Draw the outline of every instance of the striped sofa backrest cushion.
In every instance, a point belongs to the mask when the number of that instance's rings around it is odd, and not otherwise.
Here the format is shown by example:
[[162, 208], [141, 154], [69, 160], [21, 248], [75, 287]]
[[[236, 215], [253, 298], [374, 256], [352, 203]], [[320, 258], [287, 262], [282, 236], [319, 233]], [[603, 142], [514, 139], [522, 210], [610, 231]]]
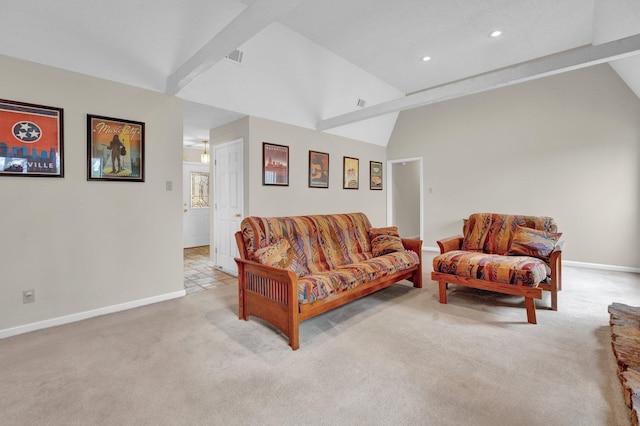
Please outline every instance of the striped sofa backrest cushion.
[[271, 244], [282, 238], [287, 239], [296, 252], [305, 268], [307, 273], [315, 273], [325, 271], [347, 263], [351, 263], [371, 257], [371, 249], [368, 233], [371, 225], [367, 217], [362, 213], [350, 213], [346, 214], [296, 216], [282, 217], [246, 217], [241, 224], [241, 230], [250, 259], [256, 250]]
[[475, 251], [503, 255], [508, 252], [513, 236], [518, 226], [522, 226], [550, 232], [557, 232], [557, 226], [553, 218], [545, 216], [511, 215], [507, 214], [487, 213], [473, 213], [469, 218], [465, 227], [466, 229], [462, 246], [463, 250]]

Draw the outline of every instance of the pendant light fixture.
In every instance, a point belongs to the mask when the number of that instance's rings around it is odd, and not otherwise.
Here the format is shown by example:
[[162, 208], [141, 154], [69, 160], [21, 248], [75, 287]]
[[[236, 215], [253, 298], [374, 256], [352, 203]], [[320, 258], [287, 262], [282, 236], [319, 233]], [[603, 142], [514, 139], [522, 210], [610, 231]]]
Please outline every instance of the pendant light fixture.
[[207, 152], [207, 145], [208, 141], [206, 140], [203, 141], [204, 145], [204, 151], [201, 155], [201, 163], [208, 164], [210, 161], [210, 157], [208, 153]]

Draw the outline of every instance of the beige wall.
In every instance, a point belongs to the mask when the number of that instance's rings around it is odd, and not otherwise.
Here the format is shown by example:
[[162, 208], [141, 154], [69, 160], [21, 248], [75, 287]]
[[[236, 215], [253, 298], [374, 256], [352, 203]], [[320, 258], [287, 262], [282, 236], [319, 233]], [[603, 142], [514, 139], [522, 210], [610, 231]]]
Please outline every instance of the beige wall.
[[[212, 143], [217, 144], [244, 137], [245, 145], [245, 215], [270, 216], [316, 214], [363, 211], [375, 226], [384, 226], [386, 222], [386, 191], [370, 191], [369, 186], [369, 161], [386, 162], [386, 148], [326, 133], [254, 117], [248, 117], [217, 129], [213, 129], [210, 136]], [[289, 186], [262, 186], [262, 142], [289, 146]], [[329, 189], [308, 188], [308, 150], [330, 153]], [[346, 190], [342, 188], [342, 178], [343, 156], [359, 158], [360, 178], [358, 190]]]
[[[65, 178], [40, 178], [0, 177], [0, 215], [3, 224], [0, 239], [1, 276], [0, 281], [0, 332], [34, 323], [140, 300], [171, 295], [183, 290], [181, 186], [182, 126], [182, 102], [177, 98], [27, 62], [0, 56], [2, 98], [64, 108], [64, 148]], [[86, 113], [146, 122], [146, 183], [87, 181]], [[35, 303], [22, 304], [22, 292], [26, 289], [35, 289]], [[173, 191], [166, 191], [166, 180], [173, 183]]]
[[[183, 148], [183, 154], [182, 158], [184, 162], [195, 162], [199, 163], [201, 160], [201, 155], [204, 151], [204, 147], [203, 147], [199, 149], [197, 148]], [[209, 152], [209, 147], [208, 145], [207, 152]]]
[[[210, 130], [210, 141], [212, 156], [216, 145], [218, 145], [242, 139], [244, 148], [243, 155], [244, 165], [245, 171], [248, 170], [248, 160], [249, 144], [245, 142], [249, 140], [249, 117], [245, 117], [238, 120]], [[243, 206], [245, 214], [250, 210], [250, 198], [246, 178], [244, 178], [244, 193]], [[213, 222], [214, 220], [215, 210], [211, 216], [211, 241], [214, 241], [215, 226]], [[215, 200], [215, 192], [212, 199]], [[211, 255], [213, 261], [213, 252]]]
[[436, 246], [434, 240], [461, 232], [462, 219], [474, 212], [484, 211], [554, 216], [566, 241], [564, 260], [640, 268], [640, 101], [607, 64], [402, 112], [397, 123], [388, 148], [388, 158], [424, 157], [425, 184], [425, 246]]

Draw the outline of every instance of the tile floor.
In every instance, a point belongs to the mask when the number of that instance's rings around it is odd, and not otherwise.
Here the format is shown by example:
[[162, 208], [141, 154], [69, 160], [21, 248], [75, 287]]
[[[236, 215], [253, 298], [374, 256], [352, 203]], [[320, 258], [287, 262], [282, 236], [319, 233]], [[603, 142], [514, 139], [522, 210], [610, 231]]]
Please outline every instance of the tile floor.
[[198, 292], [217, 287], [233, 285], [237, 285], [237, 278], [213, 268], [210, 263], [209, 256], [209, 246], [196, 247], [184, 249], [184, 284], [187, 294]]

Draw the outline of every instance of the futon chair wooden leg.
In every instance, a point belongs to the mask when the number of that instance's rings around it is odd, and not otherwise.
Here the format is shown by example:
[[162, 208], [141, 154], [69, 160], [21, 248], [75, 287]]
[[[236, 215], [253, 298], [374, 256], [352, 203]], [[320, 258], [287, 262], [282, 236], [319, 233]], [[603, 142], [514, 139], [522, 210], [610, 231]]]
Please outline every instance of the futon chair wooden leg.
[[239, 294], [239, 308], [238, 313], [239, 319], [243, 320], [248, 321], [248, 315], [246, 315], [246, 307], [244, 301], [244, 293], [242, 289], [240, 289]]
[[441, 304], [447, 304], [447, 292], [446, 294], [447, 287], [447, 283], [443, 282], [439, 282], [439, 300]]
[[422, 288], [422, 273], [421, 269], [417, 269], [413, 274], [411, 280], [413, 283], [414, 288]]
[[299, 349], [299, 327], [297, 326], [291, 331], [291, 335], [289, 337], [289, 344], [293, 351]]
[[527, 315], [528, 322], [532, 324], [537, 324], [536, 318], [535, 303], [534, 299], [529, 297], [525, 297], [525, 303]]
[[557, 311], [558, 310], [557, 291], [552, 290], [551, 293], [551, 308], [553, 311]]

